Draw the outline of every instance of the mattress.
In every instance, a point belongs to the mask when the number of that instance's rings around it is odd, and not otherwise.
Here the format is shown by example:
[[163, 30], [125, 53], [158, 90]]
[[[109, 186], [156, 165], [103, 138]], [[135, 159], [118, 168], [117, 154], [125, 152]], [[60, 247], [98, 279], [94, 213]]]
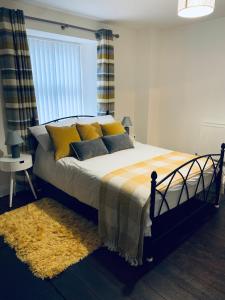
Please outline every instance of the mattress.
[[[47, 152], [39, 145], [36, 152], [34, 167], [33, 171], [37, 176], [61, 190], [74, 197], [80, 201], [94, 208], [98, 209], [99, 203], [99, 195], [101, 183], [101, 179], [107, 174], [120, 168], [134, 164], [138, 162], [150, 159], [157, 156], [169, 153], [172, 150], [169, 150], [144, 144], [138, 142], [134, 142], [134, 148], [121, 151], [89, 159], [84, 161], [80, 161], [73, 157], [68, 157], [55, 161], [53, 152]], [[170, 208], [172, 208], [176, 206], [182, 188], [182, 184], [177, 184], [169, 189], [167, 196]], [[188, 180], [187, 184], [190, 197], [193, 195], [200, 175], [196, 175]], [[208, 169], [204, 174], [206, 187], [210, 183], [213, 173], [212, 169]], [[156, 196], [155, 213], [157, 216], [161, 201], [161, 197], [158, 193]], [[146, 229], [146, 235], [148, 235], [151, 224], [150, 218], [147, 216], [145, 225]], [[182, 193], [181, 203], [186, 201], [187, 199], [186, 193]], [[162, 215], [167, 210], [166, 205], [164, 205], [161, 210]], [[150, 186], [151, 174], [149, 174], [149, 196], [150, 194]], [[198, 188], [199, 193], [202, 189], [202, 184], [200, 184]]]

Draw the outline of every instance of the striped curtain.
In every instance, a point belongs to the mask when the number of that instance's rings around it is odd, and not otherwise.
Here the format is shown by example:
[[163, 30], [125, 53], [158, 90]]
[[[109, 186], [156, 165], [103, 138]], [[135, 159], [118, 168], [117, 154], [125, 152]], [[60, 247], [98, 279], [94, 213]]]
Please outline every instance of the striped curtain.
[[115, 91], [114, 84], [114, 54], [113, 39], [113, 35], [111, 30], [103, 29], [99, 29], [96, 34], [96, 38], [98, 42], [97, 49], [97, 95], [98, 111], [98, 115], [102, 115], [109, 114], [114, 115], [114, 104], [115, 100], [114, 89]]
[[3, 91], [3, 98], [5, 105], [6, 116], [8, 124], [8, 129], [15, 130], [21, 135], [24, 141], [23, 147], [22, 151], [30, 153], [32, 152], [32, 146], [29, 137], [27, 128], [38, 123], [36, 102], [33, 83], [31, 65], [24, 19], [23, 11], [19, 10], [13, 10], [5, 8], [0, 8], [0, 67]]

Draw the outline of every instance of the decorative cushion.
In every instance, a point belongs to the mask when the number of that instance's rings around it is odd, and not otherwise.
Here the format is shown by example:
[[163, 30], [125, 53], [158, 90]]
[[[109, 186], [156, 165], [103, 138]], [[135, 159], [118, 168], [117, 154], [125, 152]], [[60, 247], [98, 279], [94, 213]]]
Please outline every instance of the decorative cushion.
[[126, 132], [125, 134], [106, 136], [102, 137], [102, 139], [107, 148], [109, 153], [117, 152], [118, 151], [127, 149], [132, 148], [134, 148], [133, 142], [131, 140], [128, 134]]
[[58, 127], [47, 125], [46, 124], [46, 128], [53, 142], [55, 150], [55, 160], [57, 160], [64, 157], [71, 156], [71, 151], [70, 144], [73, 142], [80, 141], [80, 137], [76, 127], [67, 127], [69, 126], [62, 127]]
[[96, 122], [97, 123], [87, 124], [79, 124], [73, 125], [71, 126], [76, 126], [77, 129], [80, 136], [82, 140], [91, 140], [99, 138], [103, 136], [101, 128], [101, 126]]
[[109, 135], [115, 135], [122, 134], [126, 132], [123, 126], [120, 122], [112, 122], [114, 123], [102, 124], [101, 127], [102, 131], [104, 136]]
[[96, 139], [85, 141], [71, 143], [71, 149], [73, 150], [75, 157], [79, 159], [80, 160], [84, 160], [98, 156], [108, 154], [108, 151], [106, 147], [101, 138], [97, 138], [99, 139]]

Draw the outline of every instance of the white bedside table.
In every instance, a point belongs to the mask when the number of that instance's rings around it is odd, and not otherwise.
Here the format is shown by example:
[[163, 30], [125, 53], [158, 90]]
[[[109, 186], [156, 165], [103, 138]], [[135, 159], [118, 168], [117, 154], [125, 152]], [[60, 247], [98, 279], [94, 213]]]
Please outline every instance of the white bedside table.
[[9, 205], [11, 209], [12, 205], [12, 202], [13, 194], [15, 191], [15, 187], [16, 183], [15, 178], [15, 173], [19, 171], [24, 171], [31, 189], [36, 200], [37, 196], [27, 170], [28, 169], [32, 167], [32, 156], [29, 154], [21, 154], [20, 158], [13, 158], [10, 156], [5, 156], [0, 158], [0, 170], [4, 172], [10, 172], [10, 200]]

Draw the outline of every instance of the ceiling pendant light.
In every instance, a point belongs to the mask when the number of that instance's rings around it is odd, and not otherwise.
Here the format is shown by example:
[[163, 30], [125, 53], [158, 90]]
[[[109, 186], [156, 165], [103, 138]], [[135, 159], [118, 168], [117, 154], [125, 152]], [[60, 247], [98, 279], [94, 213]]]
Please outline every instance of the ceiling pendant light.
[[194, 18], [206, 16], [212, 13], [213, 13], [215, 6], [215, 0], [178, 0], [178, 16], [186, 18]]

